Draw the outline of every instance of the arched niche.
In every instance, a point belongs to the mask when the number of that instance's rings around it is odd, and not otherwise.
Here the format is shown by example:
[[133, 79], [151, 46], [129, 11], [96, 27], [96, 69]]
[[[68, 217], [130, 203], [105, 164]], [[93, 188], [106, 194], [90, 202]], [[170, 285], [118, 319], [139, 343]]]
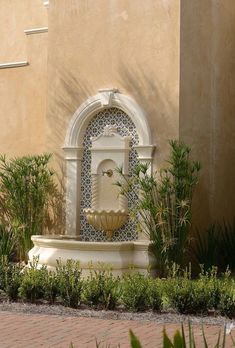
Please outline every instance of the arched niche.
[[66, 168], [66, 234], [74, 236], [79, 235], [80, 227], [79, 214], [81, 191], [80, 185], [81, 177], [81, 162], [83, 154], [83, 138], [88, 124], [97, 113], [106, 108], [119, 108], [129, 116], [135, 125], [139, 139], [139, 144], [135, 148], [138, 154], [138, 158], [141, 163], [150, 163], [150, 171], [152, 164], [152, 159], [154, 147], [151, 141], [151, 132], [145, 115], [143, 111], [135, 101], [130, 97], [120, 93], [115, 89], [109, 90], [100, 90], [99, 93], [94, 96], [89, 98], [76, 110], [69, 123], [66, 134], [65, 141], [63, 148], [65, 154]]

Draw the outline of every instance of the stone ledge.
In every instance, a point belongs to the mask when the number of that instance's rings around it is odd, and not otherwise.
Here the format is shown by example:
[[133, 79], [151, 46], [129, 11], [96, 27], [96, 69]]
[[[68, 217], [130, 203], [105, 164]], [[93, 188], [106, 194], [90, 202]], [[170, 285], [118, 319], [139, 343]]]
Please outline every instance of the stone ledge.
[[0, 65], [0, 69], [13, 68], [24, 67], [29, 65], [28, 61], [17, 61], [19, 62], [15, 62], [1, 63]]
[[40, 28], [36, 28], [28, 29], [24, 30], [24, 33], [27, 35], [38, 34], [48, 32], [48, 27], [42, 27]]
[[68, 237], [65, 239], [59, 239], [56, 235], [54, 239], [52, 236], [32, 236], [32, 239], [34, 246], [29, 253], [29, 259], [32, 263], [34, 257], [39, 256], [39, 262], [38, 266], [47, 265], [49, 269], [55, 269], [57, 264], [57, 260], [61, 260], [62, 264], [65, 264], [68, 259], [73, 259], [79, 261], [84, 274], [89, 274], [92, 263], [92, 269], [97, 270], [102, 268], [102, 264], [113, 270], [113, 275], [120, 275], [128, 271], [132, 268], [139, 270], [140, 272], [147, 273], [149, 268], [154, 269], [155, 267], [155, 261], [152, 254], [149, 251], [149, 246], [150, 242], [146, 240], [115, 242], [89, 242], [74, 240]]

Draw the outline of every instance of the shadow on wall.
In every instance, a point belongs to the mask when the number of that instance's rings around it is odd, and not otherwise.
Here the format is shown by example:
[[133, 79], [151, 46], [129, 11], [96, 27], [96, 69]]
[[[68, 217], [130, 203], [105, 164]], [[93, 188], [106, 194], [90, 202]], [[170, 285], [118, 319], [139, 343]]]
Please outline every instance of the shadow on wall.
[[[167, 157], [169, 148], [167, 144], [168, 140], [178, 137], [178, 106], [170, 98], [170, 93], [167, 94], [160, 82], [154, 80], [154, 78], [147, 75], [141, 67], [135, 70], [127, 67], [123, 64], [120, 64], [118, 79], [118, 84], [112, 87], [117, 87], [121, 93], [125, 93], [133, 98], [144, 110], [149, 121], [150, 128], [152, 129], [152, 136], [153, 142], [157, 147], [155, 162], [158, 167]], [[63, 153], [61, 149], [63, 145], [68, 124], [72, 116], [81, 103], [85, 101], [90, 96], [98, 92], [90, 86], [88, 81], [80, 81], [71, 73], [63, 69], [58, 72], [56, 85], [50, 93], [49, 98], [53, 100], [50, 104], [49, 110], [48, 125], [49, 130], [48, 139], [48, 146], [55, 155], [59, 163], [63, 158]]]
[[84, 83], [79, 82], [71, 73], [64, 69], [59, 71], [58, 70], [58, 74], [55, 78], [55, 85], [51, 91], [49, 91], [49, 97], [50, 101], [48, 113], [48, 138], [47, 148], [55, 155], [55, 159], [57, 163], [62, 163], [64, 158], [62, 147], [64, 143], [67, 128], [70, 120], [72, 116], [81, 103], [86, 100], [89, 95], [89, 90]]
[[[153, 76], [148, 76], [141, 67], [137, 69], [137, 73], [131, 69], [126, 68], [124, 65], [120, 67], [120, 85], [124, 86], [125, 90], [130, 92], [136, 100], [145, 110], [152, 130], [153, 143], [157, 145], [155, 156], [155, 165], [158, 169], [162, 164], [164, 165], [169, 153], [167, 143], [169, 139], [177, 139], [179, 136], [179, 108], [178, 104], [171, 100], [174, 98], [170, 95], [170, 91], [166, 91], [158, 80], [155, 80]], [[204, 216], [208, 217], [207, 212], [205, 215], [205, 211], [208, 211], [209, 204], [209, 200], [207, 192], [208, 188], [208, 184], [203, 173], [204, 169], [203, 168], [200, 174], [199, 183], [195, 190], [193, 202], [193, 225], [200, 226], [204, 224]], [[191, 133], [188, 139], [184, 139], [192, 148], [193, 160], [200, 160], [200, 154], [194, 149], [193, 133]]]
[[181, 55], [180, 98], [180, 138], [192, 146], [194, 155], [202, 164], [202, 170], [200, 184], [197, 190], [197, 199], [195, 203], [195, 209], [200, 212], [197, 223], [205, 226], [216, 220], [231, 219], [235, 216], [235, 142], [233, 141], [235, 130], [235, 91], [234, 87], [235, 75], [235, 1], [220, 2], [200, 0], [196, 2], [182, 2], [181, 7]]
[[154, 163], [156, 167], [160, 167], [167, 157], [169, 152], [168, 140], [178, 138], [178, 99], [169, 91], [167, 91], [159, 80], [155, 79], [154, 74], [147, 74], [140, 64], [135, 69], [125, 64], [120, 63], [118, 71], [119, 73], [119, 85], [122, 92], [131, 95], [145, 112], [152, 132], [152, 141], [156, 148]]

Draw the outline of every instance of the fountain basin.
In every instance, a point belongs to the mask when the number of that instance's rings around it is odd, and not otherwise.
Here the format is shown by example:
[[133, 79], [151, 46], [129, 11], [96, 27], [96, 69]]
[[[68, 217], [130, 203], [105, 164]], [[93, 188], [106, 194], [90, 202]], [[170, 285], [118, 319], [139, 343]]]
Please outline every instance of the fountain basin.
[[114, 231], [122, 227], [127, 220], [128, 216], [127, 212], [124, 210], [116, 210], [118, 211], [111, 210], [105, 211], [107, 210], [97, 210], [89, 208], [85, 209], [84, 210], [87, 220], [95, 229], [105, 231], [107, 235], [109, 241], [111, 241]]
[[92, 269], [99, 270], [104, 265], [112, 269], [112, 273], [115, 275], [120, 275], [126, 272], [129, 272], [132, 267], [145, 274], [149, 268], [154, 269], [156, 268], [155, 261], [149, 250], [150, 241], [146, 240], [142, 240], [118, 242], [94, 242], [82, 241], [69, 237], [61, 238], [57, 236], [41, 236], [34, 235], [32, 239], [34, 246], [29, 252], [29, 261], [33, 261], [33, 257], [39, 256], [39, 261], [38, 266], [47, 265], [48, 269], [55, 270], [57, 262], [59, 258], [64, 265], [67, 259], [71, 259], [78, 260], [83, 271], [83, 275], [86, 276], [89, 272], [92, 262]]

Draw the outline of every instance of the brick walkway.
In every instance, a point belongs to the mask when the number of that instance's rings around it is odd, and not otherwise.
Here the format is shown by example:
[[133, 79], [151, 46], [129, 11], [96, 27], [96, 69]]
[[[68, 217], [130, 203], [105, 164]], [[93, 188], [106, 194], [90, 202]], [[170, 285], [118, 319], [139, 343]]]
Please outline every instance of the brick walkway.
[[[106, 348], [109, 343], [111, 348], [115, 348], [119, 343], [121, 348], [129, 348], [128, 330], [132, 329], [142, 342], [144, 347], [153, 348], [158, 347], [162, 347], [162, 334], [163, 324], [157, 324], [153, 322], [113, 320], [107, 320], [91, 318], [71, 317], [55, 316], [57, 315], [26, 314], [7, 312], [0, 312], [0, 348], [35, 348], [42, 347], [49, 348], [53, 347], [62, 348], [68, 348], [72, 341], [74, 348], [96, 348], [95, 337], [100, 344], [100, 348]], [[206, 337], [208, 338], [209, 346], [216, 343], [217, 334], [220, 328], [215, 326], [205, 326]], [[194, 326], [195, 337], [198, 343], [199, 348], [203, 347], [200, 327]], [[166, 329], [171, 337], [176, 329], [180, 327], [178, 324], [167, 324]], [[232, 343], [228, 335], [226, 347], [232, 347]]]

